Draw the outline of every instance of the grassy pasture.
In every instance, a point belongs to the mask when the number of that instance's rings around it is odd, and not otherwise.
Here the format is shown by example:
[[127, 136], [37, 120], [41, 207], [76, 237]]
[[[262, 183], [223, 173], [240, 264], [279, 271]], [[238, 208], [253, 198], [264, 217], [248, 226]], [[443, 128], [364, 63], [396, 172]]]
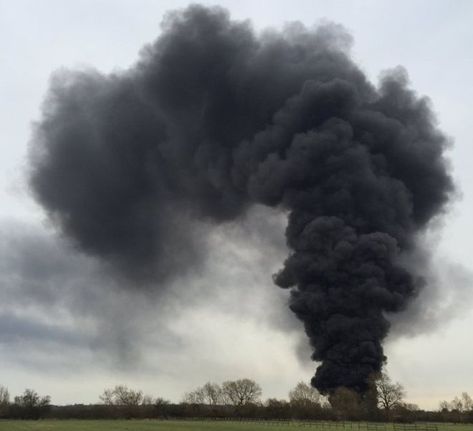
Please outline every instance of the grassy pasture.
[[[265, 422], [199, 421], [176, 421], [140, 420], [42, 420], [38, 421], [0, 421], [0, 431], [208, 431], [253, 431], [263, 430], [270, 431], [274, 430], [289, 431], [306, 429], [316, 431], [327, 431], [326, 427], [316, 423], [309, 424], [305, 423], [278, 423], [273, 421]], [[473, 424], [464, 425], [444, 424], [437, 424], [439, 431], [473, 431]], [[334, 431], [350, 430], [350, 426], [344, 427], [341, 422], [339, 427], [334, 423], [330, 428]], [[391, 425], [386, 424], [386, 431], [392, 430]]]

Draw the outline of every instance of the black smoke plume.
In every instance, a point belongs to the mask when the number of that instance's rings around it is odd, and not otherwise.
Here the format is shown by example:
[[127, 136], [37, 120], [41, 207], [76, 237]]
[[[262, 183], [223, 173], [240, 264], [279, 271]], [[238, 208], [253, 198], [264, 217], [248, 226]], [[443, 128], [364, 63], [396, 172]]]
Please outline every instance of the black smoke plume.
[[291, 289], [290, 308], [304, 324], [314, 351], [313, 359], [321, 362], [311, 383], [325, 394], [342, 385], [364, 393], [370, 375], [380, 371], [385, 360], [382, 345], [390, 326], [384, 314], [404, 310], [423, 283], [399, 263], [400, 256], [415, 249], [417, 237], [444, 208], [454, 188], [444, 156], [447, 140], [437, 128], [427, 98], [419, 98], [408, 86], [407, 76], [401, 68], [385, 74], [375, 87], [349, 57], [350, 38], [340, 27], [328, 24], [311, 31], [298, 24], [256, 35], [248, 22], [232, 22], [224, 9], [193, 6], [166, 16], [160, 38], [144, 48], [136, 65], [128, 70], [105, 75], [93, 70], [57, 72], [44, 105], [42, 121], [36, 125], [31, 147], [31, 184], [35, 195], [62, 233], [73, 239], [82, 251], [97, 256], [137, 285], [152, 278], [161, 284], [200, 263], [199, 222], [216, 223], [239, 219], [254, 204], [264, 204], [288, 213], [287, 244], [292, 252], [275, 278], [276, 285]]

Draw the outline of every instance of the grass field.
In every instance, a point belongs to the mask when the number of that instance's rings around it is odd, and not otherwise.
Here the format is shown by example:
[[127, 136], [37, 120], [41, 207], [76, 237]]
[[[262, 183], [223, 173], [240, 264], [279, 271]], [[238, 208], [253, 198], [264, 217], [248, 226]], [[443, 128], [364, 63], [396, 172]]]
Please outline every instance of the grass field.
[[[0, 431], [204, 431], [208, 430], [212, 431], [238, 431], [263, 430], [270, 431], [274, 430], [287, 431], [300, 430], [304, 429], [318, 431], [326, 431], [327, 429], [316, 423], [311, 424], [294, 422], [295, 423], [258, 422], [250, 422], [192, 421], [168, 421], [146, 420], [99, 420], [44, 420], [40, 421], [0, 421]], [[438, 431], [473, 431], [473, 424], [466, 425], [438, 424]], [[332, 431], [340, 431], [350, 429], [339, 426], [331, 426]], [[392, 428], [388, 425], [386, 428], [388, 431]]]

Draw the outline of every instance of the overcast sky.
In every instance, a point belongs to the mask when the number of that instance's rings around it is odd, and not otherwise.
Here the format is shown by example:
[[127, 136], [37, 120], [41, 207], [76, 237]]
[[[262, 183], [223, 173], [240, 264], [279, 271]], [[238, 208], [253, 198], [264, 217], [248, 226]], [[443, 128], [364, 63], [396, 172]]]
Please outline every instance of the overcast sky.
[[[142, 46], [158, 37], [160, 23], [166, 11], [187, 6], [188, 1], [101, 0], [53, 1], [0, 0], [0, 370], [0, 380], [14, 395], [28, 386], [51, 395], [54, 403], [95, 402], [105, 387], [123, 383], [178, 402], [185, 392], [209, 380], [216, 381], [249, 376], [262, 384], [264, 397], [283, 397], [300, 380], [308, 381], [316, 367], [310, 361], [302, 330], [285, 306], [286, 293], [273, 286], [270, 275], [278, 269], [286, 254], [283, 235], [284, 219], [259, 207], [250, 213], [246, 223], [205, 230], [212, 249], [200, 273], [182, 277], [158, 299], [151, 290], [132, 295], [116, 286], [116, 282], [93, 259], [77, 253], [49, 227], [43, 211], [33, 202], [25, 185], [26, 157], [32, 122], [39, 119], [40, 107], [51, 73], [58, 69], [92, 66], [105, 73], [132, 66]], [[471, 331], [473, 324], [472, 264], [473, 172], [471, 168], [470, 119], [473, 108], [473, 4], [470, 0], [444, 1], [317, 1], [313, 0], [271, 1], [239, 0], [201, 3], [221, 5], [229, 9], [234, 19], [250, 19], [257, 31], [268, 27], [281, 28], [287, 21], [301, 21], [309, 27], [325, 19], [344, 25], [354, 37], [353, 58], [374, 83], [382, 71], [401, 64], [408, 70], [413, 89], [431, 98], [440, 126], [454, 143], [449, 153], [455, 178], [461, 192], [439, 230], [432, 231], [426, 241], [436, 247], [437, 274], [428, 307], [420, 304], [422, 317], [416, 327], [396, 329], [386, 343], [389, 373], [407, 388], [408, 400], [426, 408], [437, 408], [440, 399], [450, 399], [464, 390], [473, 393], [473, 350]], [[265, 232], [281, 231], [280, 238]]]

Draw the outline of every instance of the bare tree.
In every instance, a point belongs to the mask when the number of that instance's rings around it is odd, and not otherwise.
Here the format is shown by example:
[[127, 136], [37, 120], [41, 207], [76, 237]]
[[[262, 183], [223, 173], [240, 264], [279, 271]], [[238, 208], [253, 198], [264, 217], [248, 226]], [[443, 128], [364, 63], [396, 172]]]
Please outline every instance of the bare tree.
[[5, 387], [0, 385], [0, 406], [2, 406], [9, 405], [10, 401], [10, 395], [8, 389]]
[[309, 385], [304, 382], [299, 382], [294, 389], [289, 392], [289, 398], [291, 403], [302, 404], [319, 404], [320, 406], [321, 400], [321, 395], [316, 389]]
[[50, 404], [50, 396], [45, 396], [41, 397], [37, 392], [31, 389], [26, 389], [23, 394], [19, 396], [15, 396], [14, 400], [14, 404], [21, 407], [41, 407], [46, 406]]
[[463, 404], [462, 399], [457, 396], [450, 402], [451, 410], [462, 412], [463, 410]]
[[105, 405], [125, 406], [129, 407], [133, 406], [137, 406], [143, 403], [144, 399], [143, 391], [137, 391], [130, 389], [124, 385], [118, 385], [111, 389], [106, 389], [100, 397], [100, 399]]
[[200, 387], [191, 392], [186, 393], [184, 396], [183, 402], [190, 404], [199, 404], [216, 405], [224, 403], [224, 398], [223, 394], [222, 389], [218, 384], [208, 382], [202, 387]]
[[442, 411], [448, 411], [450, 410], [450, 406], [449, 402], [448, 402], [444, 400], [439, 403], [439, 410]]
[[183, 401], [181, 402], [188, 404], [205, 404], [205, 395], [202, 388], [197, 388], [196, 390], [189, 392], [185, 393], [183, 397]]
[[390, 412], [394, 407], [399, 406], [402, 402], [405, 395], [405, 391], [402, 385], [399, 382], [393, 383], [390, 378], [386, 373], [382, 373], [376, 382], [376, 388], [378, 399], [378, 406], [386, 411], [386, 412]]
[[0, 416], [4, 416], [8, 413], [8, 409], [10, 404], [10, 395], [8, 389], [5, 387], [0, 385]]
[[223, 402], [223, 394], [222, 389], [219, 385], [214, 383], [208, 382], [202, 388], [206, 403], [210, 405], [215, 405], [222, 404]]
[[473, 411], [473, 401], [471, 397], [467, 392], [463, 392], [460, 397], [456, 395], [453, 400], [449, 402], [445, 401], [441, 401], [439, 407], [440, 411], [447, 411], [466, 412]]
[[99, 398], [102, 403], [106, 405], [114, 405], [114, 394], [113, 389], [105, 389], [102, 395], [99, 396]]
[[462, 400], [462, 404], [463, 410], [464, 412], [468, 412], [473, 410], [473, 401], [471, 397], [467, 392], [463, 392], [461, 396]]
[[222, 384], [222, 392], [226, 402], [233, 405], [238, 406], [247, 405], [245, 404], [255, 403], [259, 401], [262, 394], [261, 387], [254, 381], [250, 379], [245, 378], [234, 381], [227, 381]]
[[15, 396], [14, 401], [14, 409], [19, 417], [26, 419], [38, 419], [44, 415], [44, 413], [48, 411], [50, 407], [50, 396], [41, 396], [35, 391], [31, 389], [26, 389], [23, 394], [19, 396]]

